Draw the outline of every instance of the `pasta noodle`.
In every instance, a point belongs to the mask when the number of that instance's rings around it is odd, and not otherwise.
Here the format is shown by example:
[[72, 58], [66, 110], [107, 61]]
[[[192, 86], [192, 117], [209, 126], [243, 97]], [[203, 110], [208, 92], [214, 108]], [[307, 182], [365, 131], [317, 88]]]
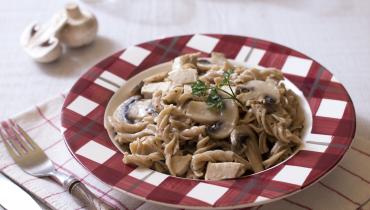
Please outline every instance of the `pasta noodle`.
[[[286, 88], [283, 82], [284, 78], [280, 71], [275, 69], [259, 69], [233, 65], [221, 53], [214, 53], [210, 59], [199, 58], [200, 53], [182, 55], [174, 60], [171, 70], [154, 75], [143, 80], [141, 84], [135, 88], [137, 94], [126, 99], [108, 119], [116, 134], [114, 138], [125, 150], [123, 162], [153, 169], [163, 173], [186, 178], [214, 180], [235, 178], [254, 173], [270, 168], [290, 156], [302, 142], [301, 135], [304, 124], [304, 119], [298, 99], [294, 92]], [[203, 85], [197, 88], [196, 83]], [[203, 91], [198, 94], [194, 91]], [[218, 108], [209, 108], [213, 105]]]

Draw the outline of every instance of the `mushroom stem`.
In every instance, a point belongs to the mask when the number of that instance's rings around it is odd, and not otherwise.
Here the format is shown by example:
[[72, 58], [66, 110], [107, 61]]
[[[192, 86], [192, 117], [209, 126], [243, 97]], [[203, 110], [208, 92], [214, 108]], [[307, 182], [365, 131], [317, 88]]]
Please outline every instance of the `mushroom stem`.
[[79, 18], [83, 15], [82, 14], [77, 4], [73, 3], [68, 3], [70, 4], [67, 4], [65, 8], [68, 16], [74, 18]]

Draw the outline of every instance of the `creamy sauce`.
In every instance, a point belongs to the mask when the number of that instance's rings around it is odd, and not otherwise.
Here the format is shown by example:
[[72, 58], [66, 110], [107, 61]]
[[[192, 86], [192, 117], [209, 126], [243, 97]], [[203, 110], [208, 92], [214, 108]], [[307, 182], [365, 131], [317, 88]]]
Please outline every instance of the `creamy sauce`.
[[143, 100], [139, 100], [130, 105], [128, 111], [128, 115], [127, 113], [128, 118], [132, 119], [133, 120], [138, 120], [143, 118], [147, 115], [151, 108], [151, 100], [149, 99], [145, 99]]
[[114, 118], [119, 122], [125, 122], [130, 120], [128, 119], [126, 119], [128, 110], [131, 105], [141, 98], [141, 96], [132, 96], [124, 101], [123, 103], [119, 105], [113, 115]]

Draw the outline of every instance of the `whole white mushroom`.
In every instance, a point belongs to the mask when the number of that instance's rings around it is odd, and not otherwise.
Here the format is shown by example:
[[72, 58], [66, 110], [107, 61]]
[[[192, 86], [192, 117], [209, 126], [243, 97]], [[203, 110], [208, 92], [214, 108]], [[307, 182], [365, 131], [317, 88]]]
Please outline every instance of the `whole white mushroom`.
[[98, 23], [96, 17], [92, 13], [85, 10], [80, 10], [77, 4], [70, 3], [66, 5], [65, 10], [67, 18], [66, 22], [62, 29], [60, 30], [58, 35], [61, 41], [69, 47], [79, 47], [90, 44], [96, 37], [98, 29]]

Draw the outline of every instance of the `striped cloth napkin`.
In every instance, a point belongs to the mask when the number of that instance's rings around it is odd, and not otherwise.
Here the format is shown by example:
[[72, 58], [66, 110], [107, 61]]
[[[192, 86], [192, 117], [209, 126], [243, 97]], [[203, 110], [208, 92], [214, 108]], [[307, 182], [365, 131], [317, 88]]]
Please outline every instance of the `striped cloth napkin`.
[[[252, 210], [280, 209], [284, 210], [289, 209], [307, 209], [340, 210], [357, 209], [370, 210], [370, 141], [364, 138], [356, 137], [355, 141], [340, 164], [328, 175], [320, 181], [312, 186], [290, 197], [268, 204], [251, 208]], [[136, 209], [140, 210], [163, 209], [173, 209], [166, 207], [160, 206], [138, 200], [114, 189], [98, 180], [78, 163], [69, 152], [64, 142], [63, 137], [60, 132], [60, 111], [65, 97], [61, 95], [31, 109], [12, 118], [16, 122], [33, 138], [55, 164], [58, 170], [74, 175], [83, 181], [90, 190], [98, 196], [119, 209]], [[46, 205], [52, 209], [84, 209], [84, 206], [73, 198], [60, 186], [48, 179], [41, 179], [25, 174], [20, 168], [16, 166], [11, 158], [6, 151], [3, 140], [0, 140], [0, 170], [24, 187]]]

